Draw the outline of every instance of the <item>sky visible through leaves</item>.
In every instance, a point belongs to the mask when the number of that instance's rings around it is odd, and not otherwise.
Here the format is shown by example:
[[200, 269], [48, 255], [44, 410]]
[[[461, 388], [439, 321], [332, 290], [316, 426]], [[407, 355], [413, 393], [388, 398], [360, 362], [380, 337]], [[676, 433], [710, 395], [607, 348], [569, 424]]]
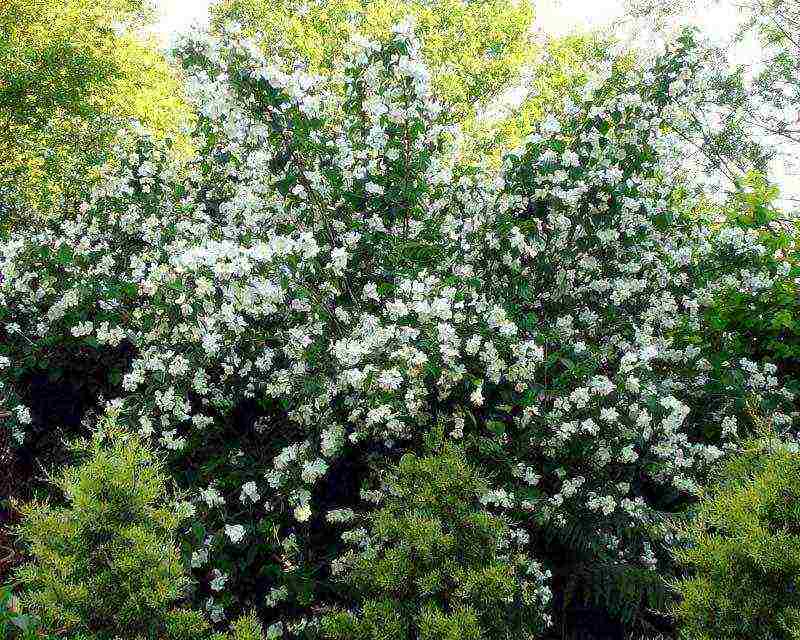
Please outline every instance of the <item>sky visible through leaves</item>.
[[[571, 32], [597, 29], [612, 30], [625, 42], [641, 45], [654, 37], [652, 33], [625, 18], [625, 0], [536, 0], [536, 21], [534, 27], [541, 36], [561, 36]], [[702, 0], [687, 3], [692, 7], [677, 21], [675, 25], [688, 23], [698, 26], [703, 34], [719, 44], [729, 41], [740, 19], [735, 0], [721, 0], [712, 7]], [[160, 19], [154, 28], [154, 34], [167, 46], [174, 36], [194, 25], [205, 26], [208, 21], [208, 10], [213, 0], [155, 0], [160, 14]], [[792, 196], [800, 194], [800, 171], [779, 160], [773, 164], [773, 176], [784, 194]], [[760, 44], [753, 38], [748, 38], [731, 49], [729, 63], [749, 63], [760, 58]], [[519, 93], [512, 90], [508, 95], [511, 103]]]

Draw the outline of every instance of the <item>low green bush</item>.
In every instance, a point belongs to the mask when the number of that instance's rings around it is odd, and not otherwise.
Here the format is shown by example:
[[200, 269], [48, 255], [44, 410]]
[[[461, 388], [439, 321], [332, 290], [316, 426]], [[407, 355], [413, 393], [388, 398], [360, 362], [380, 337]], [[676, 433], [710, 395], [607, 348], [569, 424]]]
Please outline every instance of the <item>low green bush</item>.
[[800, 638], [800, 452], [783, 446], [772, 451], [759, 447], [740, 455], [722, 467], [716, 483], [709, 488], [684, 532], [686, 545], [676, 550], [674, 556], [687, 574], [675, 584], [681, 600], [674, 610], [680, 625], [680, 637], [686, 640], [728, 639], [733, 640], [786, 640]]
[[548, 576], [521, 552], [514, 530], [505, 519], [491, 514], [480, 501], [490, 491], [485, 479], [466, 461], [463, 451], [452, 446], [439, 454], [426, 456], [404, 455], [388, 483], [384, 504], [367, 518], [366, 527], [351, 530], [350, 540], [357, 540], [358, 550], [343, 557], [345, 583], [353, 590], [355, 609], [329, 614], [321, 624], [324, 636], [341, 640], [416, 639], [422, 640], [459, 639], [477, 640], [513, 637], [528, 638], [543, 627], [549, 591], [541, 582]]
[[14, 616], [14, 628], [29, 635], [34, 629], [39, 637], [67, 637], [73, 640], [110, 640], [114, 638], [158, 640], [224, 640], [256, 640], [262, 637], [261, 625], [252, 614], [235, 622], [230, 636], [215, 634], [201, 612], [184, 607], [192, 583], [176, 543], [176, 534], [182, 522], [194, 511], [171, 490], [162, 461], [135, 435], [122, 433], [110, 419], [91, 441], [75, 446], [82, 459], [76, 466], [67, 467], [50, 481], [64, 499], [63, 505], [38, 500], [21, 506], [22, 521], [17, 532], [31, 559], [14, 573], [18, 583], [20, 615]]

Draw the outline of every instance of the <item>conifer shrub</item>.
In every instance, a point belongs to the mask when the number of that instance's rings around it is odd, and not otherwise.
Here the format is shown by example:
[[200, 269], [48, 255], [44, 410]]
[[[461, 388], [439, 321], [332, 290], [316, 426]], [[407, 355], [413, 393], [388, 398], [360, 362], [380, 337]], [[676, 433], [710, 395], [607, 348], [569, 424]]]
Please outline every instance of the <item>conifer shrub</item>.
[[70, 633], [82, 638], [99, 640], [121, 636], [128, 638], [199, 638], [210, 629], [200, 613], [178, 608], [191, 584], [175, 542], [176, 530], [191, 513], [188, 503], [178, 503], [170, 490], [162, 463], [136, 435], [122, 435], [111, 422], [90, 441], [76, 447], [85, 457], [78, 465], [64, 468], [50, 481], [63, 496], [63, 504], [37, 500], [20, 507], [23, 518], [17, 532], [31, 559], [14, 574], [21, 586], [20, 607], [39, 623], [42, 632], [56, 634]]
[[404, 455], [388, 481], [384, 503], [366, 518], [363, 527], [353, 527], [346, 536], [357, 545], [335, 563], [352, 592], [352, 609], [331, 614], [322, 619], [323, 636], [340, 640], [374, 640], [386, 638], [430, 640], [441, 639], [485, 640], [510, 637], [531, 638], [542, 629], [550, 591], [541, 585], [547, 575], [522, 552], [516, 530], [504, 519], [489, 512], [480, 500], [489, 492], [489, 484], [479, 471], [467, 462], [463, 449], [448, 447], [440, 453], [422, 457], [412, 454]]
[[[228, 631], [215, 633], [203, 613], [186, 606], [193, 585], [177, 543], [178, 530], [194, 510], [190, 503], [180, 501], [170, 483], [163, 460], [137, 435], [123, 432], [109, 415], [105, 422], [90, 441], [77, 443], [73, 448], [82, 458], [77, 465], [65, 467], [49, 481], [64, 498], [63, 504], [35, 500], [21, 507], [22, 521], [17, 532], [31, 559], [15, 571], [19, 595], [13, 598], [14, 608], [3, 607], [0, 630], [20, 638], [68, 638], [72, 640], [108, 640], [115, 638], [142, 640], [261, 640], [266, 635], [254, 611], [236, 618]], [[266, 637], [276, 637], [273, 629]]]
[[780, 447], [773, 451], [759, 447], [734, 458], [722, 467], [716, 483], [710, 486], [684, 533], [685, 546], [675, 549], [675, 558], [687, 574], [675, 584], [681, 600], [674, 610], [680, 625], [680, 637], [686, 640], [708, 640], [722, 638], [733, 640], [786, 640], [800, 637], [800, 455], [796, 448]]

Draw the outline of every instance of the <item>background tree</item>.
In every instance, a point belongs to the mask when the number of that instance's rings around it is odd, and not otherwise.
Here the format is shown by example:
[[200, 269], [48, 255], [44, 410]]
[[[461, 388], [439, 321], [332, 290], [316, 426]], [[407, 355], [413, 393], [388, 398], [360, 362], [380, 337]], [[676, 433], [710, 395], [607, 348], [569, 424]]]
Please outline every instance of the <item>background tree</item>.
[[[489, 159], [491, 163], [498, 162], [502, 154], [524, 144], [525, 139], [548, 114], [563, 115], [565, 106], [580, 101], [580, 89], [594, 73], [613, 43], [608, 37], [596, 32], [587, 34], [573, 34], [556, 38], [551, 37], [537, 38], [535, 58], [523, 69], [524, 77], [506, 91], [512, 96], [502, 96], [494, 101], [474, 122], [467, 123], [467, 133], [465, 145], [468, 157]], [[630, 61], [630, 56], [623, 56], [619, 62], [624, 63]]]
[[188, 113], [181, 99], [178, 79], [152, 41], [139, 37], [138, 31], [154, 14], [148, 0], [66, 0], [9, 0], [0, 7], [0, 170], [3, 206], [0, 217], [9, 218], [12, 209], [25, 211], [32, 207], [46, 210], [77, 199], [94, 176], [91, 169], [106, 157], [109, 140], [120, 125], [134, 119], [159, 136], [176, 134]]
[[[754, 170], [774, 179], [793, 172], [800, 152], [800, 8], [790, 0], [745, 0], [730, 5], [730, 11], [739, 13], [738, 26], [728, 39], [717, 44], [705, 43], [704, 98], [687, 108], [684, 126], [675, 128], [676, 133], [684, 138], [704, 167], [710, 168], [723, 178], [723, 183], [738, 189], [742, 176]], [[721, 5], [722, 0], [683, 1], [670, 3], [655, 2], [651, 0], [628, 0], [629, 17], [658, 31], [668, 30], [688, 9], [699, 11]], [[748, 41], [758, 46], [753, 57], [745, 62], [735, 62], [733, 52]], [[784, 202], [794, 202], [800, 195], [793, 186], [784, 196]], [[775, 173], [775, 161], [784, 163], [783, 172]], [[718, 34], [708, 34], [718, 40]]]

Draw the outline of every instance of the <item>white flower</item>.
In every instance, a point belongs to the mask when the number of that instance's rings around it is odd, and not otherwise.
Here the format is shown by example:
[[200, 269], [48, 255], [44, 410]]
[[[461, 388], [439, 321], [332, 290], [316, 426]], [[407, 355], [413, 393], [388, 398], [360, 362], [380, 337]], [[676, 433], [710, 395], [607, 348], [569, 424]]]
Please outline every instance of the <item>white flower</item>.
[[91, 334], [94, 329], [94, 324], [90, 321], [85, 321], [78, 324], [71, 329], [71, 332], [74, 337], [80, 337]]
[[193, 552], [191, 558], [191, 564], [192, 568], [199, 568], [203, 566], [208, 560], [209, 555], [209, 551], [207, 547], [205, 547], [200, 549]]
[[560, 123], [557, 118], [551, 114], [546, 117], [542, 122], [540, 128], [544, 133], [553, 134], [561, 132], [561, 127]]
[[200, 492], [201, 499], [210, 507], [224, 505], [225, 501], [223, 497], [213, 486], [210, 486], [206, 489], [201, 489]]
[[326, 516], [327, 521], [333, 523], [343, 523], [351, 521], [355, 516], [355, 514], [352, 509], [346, 508], [344, 509], [332, 510], [327, 513]]
[[20, 405], [15, 408], [16, 413], [18, 421], [22, 424], [30, 424], [32, 420], [31, 414], [28, 408], [24, 406]]
[[315, 459], [315, 460], [304, 463], [302, 468], [301, 477], [303, 481], [309, 484], [313, 484], [327, 472], [328, 466], [326, 462], [320, 458]]
[[237, 544], [244, 538], [245, 534], [245, 530], [244, 526], [236, 524], [238, 525], [225, 525], [225, 533], [232, 543]]
[[159, 443], [167, 449], [175, 451], [182, 449], [186, 444], [185, 438], [180, 437], [176, 437], [177, 431], [174, 429], [170, 430], [164, 431], [159, 439]]
[[331, 266], [335, 272], [342, 272], [347, 265], [348, 259], [347, 250], [342, 247], [336, 247], [331, 253]]
[[257, 502], [260, 498], [256, 483], [251, 480], [243, 485], [239, 498], [241, 502], [245, 503], [249, 502], [253, 503]]
[[472, 393], [470, 396], [470, 402], [475, 406], [482, 406], [484, 402], [484, 398], [482, 392], [482, 385], [479, 385]]
[[209, 597], [205, 604], [206, 612], [207, 610], [212, 621], [216, 623], [221, 622], [224, 618], [224, 608], [222, 605], [215, 602], [213, 597]]
[[221, 342], [221, 338], [219, 335], [212, 333], [203, 333], [201, 340], [203, 348], [209, 356], [213, 356], [217, 354], [219, 350]]
[[310, 507], [308, 503], [305, 503], [298, 506], [294, 510], [294, 515], [295, 519], [299, 522], [305, 522], [311, 518], [312, 512]]
[[383, 390], [388, 391], [399, 389], [403, 381], [403, 377], [397, 369], [393, 369], [391, 370], [383, 371], [378, 378], [378, 384]]
[[722, 427], [722, 433], [723, 437], [736, 437], [738, 430], [738, 426], [736, 418], [730, 416], [726, 416], [722, 421], [721, 425]]
[[286, 585], [277, 588], [273, 587], [264, 598], [266, 607], [275, 607], [279, 603], [286, 600], [289, 594]]
[[504, 489], [500, 488], [489, 491], [480, 498], [480, 502], [485, 505], [491, 504], [502, 507], [509, 508], [513, 508], [513, 496], [507, 493]]
[[210, 583], [210, 589], [213, 591], [221, 591], [228, 579], [228, 575], [221, 572], [217, 569], [214, 569], [212, 573], [213, 577]]
[[180, 501], [176, 506], [176, 511], [178, 515], [181, 519], [187, 519], [195, 515], [196, 511], [195, 507], [192, 503], [185, 501]]
[[478, 351], [480, 347], [482, 339], [480, 335], [474, 335], [467, 340], [465, 347], [465, 352], [469, 355], [475, 355]]
[[536, 473], [534, 468], [523, 463], [519, 463], [514, 470], [514, 476], [524, 480], [527, 484], [536, 485], [542, 477]]
[[375, 283], [370, 282], [365, 285], [363, 289], [363, 294], [365, 298], [374, 300], [379, 302], [380, 298]]
[[211, 295], [214, 291], [214, 287], [211, 281], [206, 278], [201, 277], [196, 279], [196, 292], [199, 296], [203, 297], [207, 297]]
[[600, 409], [600, 419], [605, 422], [610, 424], [615, 422], [619, 419], [619, 415], [615, 408], [611, 408], [605, 407]]
[[627, 390], [633, 393], [637, 393], [640, 389], [640, 382], [638, 378], [632, 376], [627, 379], [625, 386]]

